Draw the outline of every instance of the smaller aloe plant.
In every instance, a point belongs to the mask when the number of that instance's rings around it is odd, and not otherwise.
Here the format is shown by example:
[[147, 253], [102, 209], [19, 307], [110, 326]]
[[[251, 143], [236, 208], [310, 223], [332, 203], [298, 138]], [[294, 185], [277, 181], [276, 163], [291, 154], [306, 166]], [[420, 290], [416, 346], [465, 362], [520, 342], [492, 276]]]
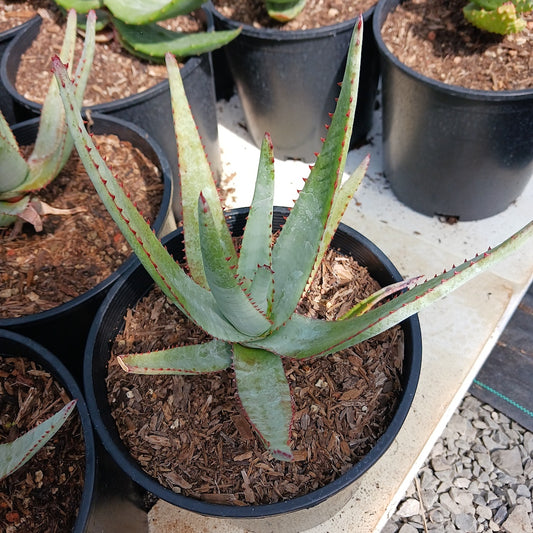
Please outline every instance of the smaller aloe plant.
[[270, 17], [281, 22], [286, 22], [296, 17], [304, 8], [307, 0], [265, 0], [265, 6]]
[[167, 51], [181, 58], [197, 55], [217, 49], [231, 41], [240, 33], [240, 29], [224, 31], [188, 33], [171, 31], [156, 23], [181, 15], [186, 15], [201, 7], [205, 0], [146, 0], [133, 2], [129, 0], [55, 0], [56, 4], [65, 9], [74, 9], [79, 13], [86, 13], [92, 9], [96, 10], [98, 15], [98, 29], [102, 29], [108, 26], [112, 26], [118, 39], [124, 49], [136, 56], [154, 61], [163, 61], [164, 56]]
[[[55, 179], [67, 161], [74, 145], [68, 130], [56, 80], [52, 78], [42, 110], [37, 137], [33, 150], [26, 161], [22, 155], [16, 140], [4, 116], [0, 112], [0, 228], [27, 221], [34, 225], [37, 232], [42, 229], [41, 216], [45, 214], [68, 214], [77, 210], [56, 209], [32, 197], [31, 193], [45, 187]], [[87, 18], [87, 29], [83, 51], [74, 77], [76, 86], [75, 96], [77, 104], [81, 104], [94, 54], [95, 32], [95, 12], [90, 12]], [[69, 64], [69, 74], [72, 70], [76, 31], [76, 12], [70, 11], [68, 17], [65, 36], [61, 52], [61, 59]]]
[[56, 433], [66, 421], [76, 405], [77, 400], [72, 400], [67, 404], [58, 412], [11, 442], [0, 444], [0, 480], [5, 478], [21, 467], [33, 457]]
[[533, 0], [472, 0], [463, 9], [464, 16], [469, 22], [480, 29], [490, 32], [504, 35], [519, 32], [525, 29], [527, 22], [520, 16], [524, 13], [533, 11]]
[[[361, 51], [362, 23], [361, 17], [354, 30], [339, 98], [323, 147], [309, 176], [275, 242], [272, 238], [274, 167], [272, 144], [267, 134], [262, 146], [254, 196], [239, 253], [235, 249], [201, 143], [187, 101], [175, 59], [168, 53], [166, 57], [169, 76], [179, 157], [182, 194], [184, 245], [190, 276], [174, 261], [131, 203], [99, 154], [85, 128], [73, 97], [73, 89], [65, 69], [58, 58], [53, 59], [53, 69], [59, 81], [70, 130], [81, 158], [102, 200], [146, 269], [170, 300], [189, 318], [214, 338], [209, 342], [142, 354], [120, 355], [118, 359], [125, 371], [148, 374], [196, 374], [233, 368], [239, 400], [253, 427], [276, 459], [291, 460], [293, 455], [289, 442], [292, 418], [292, 398], [282, 362], [283, 357], [303, 359], [323, 356], [357, 344], [390, 328], [450, 292], [517, 248], [533, 235], [533, 222], [499, 246], [419, 285], [407, 280], [372, 295], [338, 320], [324, 321], [300, 316], [295, 310], [329, 245], [343, 214], [367, 168], [369, 158], [341, 185], [352, 129], [357, 93]], [[395, 298], [385, 298], [400, 292]]]

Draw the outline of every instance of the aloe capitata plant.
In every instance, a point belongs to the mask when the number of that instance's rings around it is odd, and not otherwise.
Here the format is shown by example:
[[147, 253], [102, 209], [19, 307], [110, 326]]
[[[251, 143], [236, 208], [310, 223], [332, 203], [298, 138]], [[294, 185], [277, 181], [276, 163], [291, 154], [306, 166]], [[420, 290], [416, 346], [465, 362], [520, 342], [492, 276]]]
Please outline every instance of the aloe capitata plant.
[[32, 458], [58, 431], [66, 421], [76, 405], [77, 400], [72, 400], [59, 411], [19, 437], [12, 442], [0, 444], [0, 481], [16, 471]]
[[[166, 59], [169, 76], [179, 157], [182, 192], [184, 245], [189, 275], [174, 261], [131, 203], [99, 154], [86, 131], [74, 101], [72, 84], [58, 57], [53, 60], [53, 70], [59, 80], [70, 129], [83, 162], [100, 196], [143, 265], [169, 299], [189, 318], [214, 338], [209, 342], [147, 353], [119, 355], [118, 360], [125, 371], [148, 374], [192, 374], [221, 371], [233, 367], [239, 400], [254, 429], [276, 459], [290, 460], [293, 456], [289, 443], [293, 412], [291, 394], [282, 363], [284, 357], [303, 359], [323, 356], [361, 342], [386, 330], [450, 292], [517, 248], [533, 235], [533, 222], [501, 245], [451, 270], [415, 286], [409, 279], [368, 298], [339, 320], [327, 321], [313, 319], [294, 313], [299, 301], [328, 247], [343, 214], [367, 168], [369, 158], [341, 185], [352, 128], [357, 94], [363, 19], [359, 19], [352, 38], [340, 94], [323, 146], [304, 186], [277, 238], [272, 240], [274, 161], [271, 139], [266, 135], [261, 148], [255, 191], [239, 253], [235, 249], [201, 143], [187, 101], [175, 59], [168, 53]], [[399, 295], [377, 306], [376, 301], [393, 293]]]
[[[55, 179], [69, 158], [74, 145], [68, 130], [56, 80], [52, 78], [42, 109], [38, 132], [33, 150], [27, 160], [21, 155], [19, 146], [4, 116], [0, 112], [0, 227], [6, 227], [26, 221], [34, 225], [37, 231], [42, 230], [42, 214], [70, 214], [78, 209], [56, 209], [31, 196], [33, 192], [45, 187]], [[78, 107], [81, 105], [94, 54], [95, 38], [95, 13], [90, 11], [87, 18], [87, 26], [83, 51], [74, 76], [76, 86], [75, 97]], [[70, 11], [68, 15], [65, 36], [60, 55], [63, 61], [69, 64], [68, 70], [71, 75], [74, 55], [76, 31], [76, 12]]]
[[527, 24], [525, 19], [521, 15], [525, 13], [533, 11], [533, 0], [472, 0], [462, 9], [466, 20], [478, 28], [486, 31], [503, 35], [520, 32], [525, 28]]
[[265, 0], [265, 6], [270, 17], [281, 22], [286, 22], [296, 17], [304, 8], [307, 0]]
[[129, 0], [55, 0], [56, 4], [65, 9], [74, 9], [79, 13], [85, 13], [92, 9], [97, 10], [99, 22], [98, 28], [102, 29], [109, 25], [113, 27], [116, 35], [124, 49], [136, 56], [154, 61], [162, 61], [166, 52], [170, 52], [180, 58], [184, 58], [212, 51], [223, 46], [232, 40], [240, 33], [240, 29], [223, 31], [187, 33], [169, 30], [156, 23], [181, 15], [186, 15], [201, 7], [205, 0], [146, 0], [133, 2]]

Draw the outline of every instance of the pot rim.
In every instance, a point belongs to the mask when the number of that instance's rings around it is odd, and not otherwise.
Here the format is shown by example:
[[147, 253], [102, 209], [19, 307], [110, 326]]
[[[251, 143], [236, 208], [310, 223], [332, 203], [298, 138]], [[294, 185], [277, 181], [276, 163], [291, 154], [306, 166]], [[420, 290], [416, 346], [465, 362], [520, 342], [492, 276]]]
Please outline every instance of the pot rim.
[[[422, 345], [420, 326], [417, 314], [412, 316], [402, 322], [406, 329], [406, 346], [411, 343], [412, 359], [404, 377], [405, 386], [391, 423], [366, 456], [333, 482], [308, 494], [284, 501], [270, 504], [243, 506], [210, 503], [175, 493], [164, 487], [155, 479], [142, 470], [138, 463], [130, 456], [125, 445], [118, 439], [119, 445], [115, 440], [104, 421], [96, 399], [93, 375], [93, 347], [99, 325], [116, 296], [129, 282], [128, 278], [139, 269], [143, 268], [138, 262], [110, 291], [98, 310], [89, 333], [84, 356], [84, 388], [86, 392], [86, 400], [92, 420], [104, 446], [120, 467], [137, 483], [161, 499], [181, 508], [204, 515], [225, 518], [261, 518], [311, 508], [323, 502], [329, 497], [345, 489], [369, 469], [390, 446], [401, 428], [409, 410], [415, 394], [421, 369]], [[350, 239], [355, 239], [377, 257], [390, 277], [402, 277], [387, 256], [371, 241], [355, 230], [341, 223], [337, 231], [344, 232]], [[226, 211], [226, 218], [245, 216], [250, 208], [239, 208]], [[179, 228], [164, 238], [163, 244], [180, 235], [183, 229]], [[283, 207], [274, 207], [275, 211], [288, 214], [288, 209]]]
[[[83, 533], [86, 528], [92, 507], [96, 476], [96, 454], [95, 443], [89, 411], [85, 400], [80, 388], [64, 364], [51, 352], [40, 344], [25, 336], [18, 333], [0, 328], [0, 340], [6, 340], [15, 345], [26, 346], [32, 354], [31, 359], [36, 361], [47, 370], [51, 372], [54, 377], [67, 391], [72, 399], [77, 399], [76, 407], [81, 420], [85, 449], [85, 463], [84, 484], [76, 520], [72, 530], [75, 533]], [[20, 356], [27, 358], [30, 356], [22, 355]], [[4, 351], [9, 352], [9, 348]]]
[[[0, 318], [0, 328], [7, 328], [18, 327], [32, 323], [45, 323], [59, 315], [69, 314], [72, 310], [90, 300], [102, 291], [111, 286], [132, 266], [135, 257], [134, 252], [111, 274], [89, 290], [70, 300], [50, 309], [36, 313], [18, 317]], [[119, 118], [94, 112], [91, 116], [93, 120], [103, 124], [109, 123], [120, 128], [127, 128], [134, 132], [138, 137], [149, 143], [157, 158], [157, 162], [161, 172], [161, 177], [164, 188], [160, 209], [152, 225], [156, 232], [162, 228], [171, 209], [173, 183], [170, 165], [159, 144], [148, 134], [134, 124]], [[13, 129], [28, 127], [39, 124], [40, 116], [12, 125]]]
[[447, 84], [424, 75], [409, 67], [403, 63], [389, 50], [382, 37], [381, 33], [381, 29], [386, 17], [402, 0], [379, 0], [376, 6], [372, 23], [373, 32], [380, 54], [393, 64], [397, 68], [409, 77], [431, 86], [436, 90], [451, 96], [460, 97], [466, 99], [491, 102], [499, 102], [508, 100], [512, 98], [516, 100], [529, 99], [533, 98], [533, 88], [516, 90], [492, 91], [487, 90], [471, 89], [455, 85]]
[[[357, 20], [357, 17], [330, 25], [302, 30], [293, 30], [287, 31], [274, 28], [257, 28], [251, 25], [234, 20], [225, 16], [217, 10], [211, 0], [207, 4], [207, 9], [211, 11], [214, 17], [219, 19], [233, 29], [242, 28], [241, 35], [269, 41], [301, 41], [335, 36], [338, 33], [352, 30]], [[364, 22], [366, 22], [373, 16], [375, 5], [363, 13]]]

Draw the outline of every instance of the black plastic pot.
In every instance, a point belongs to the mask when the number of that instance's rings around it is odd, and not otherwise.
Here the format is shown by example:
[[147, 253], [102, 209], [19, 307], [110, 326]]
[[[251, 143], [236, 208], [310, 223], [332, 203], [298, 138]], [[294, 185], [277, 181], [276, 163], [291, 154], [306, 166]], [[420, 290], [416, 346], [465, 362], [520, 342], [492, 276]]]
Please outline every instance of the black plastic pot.
[[96, 453], [94, 436], [88, 410], [80, 389], [76, 382], [67, 369], [56, 356], [39, 344], [28, 338], [13, 332], [0, 329], [0, 356], [22, 357], [34, 361], [48, 371], [60, 385], [64, 387], [70, 397], [77, 400], [76, 408], [80, 416], [85, 446], [85, 461], [84, 484], [78, 514], [72, 532], [77, 533], [84, 533], [89, 531], [88, 526], [90, 516], [94, 506], [94, 499], [96, 472]]
[[[0, 110], [9, 124], [13, 124], [16, 121], [12, 98], [0, 79]], [[33, 23], [36, 17], [29, 20], [24, 23], [3, 32], [0, 32], [0, 62], [9, 44], [19, 33], [24, 31]]]
[[[257, 28], [226, 18], [209, 3], [208, 5], [214, 16], [216, 29], [232, 29], [242, 26], [241, 34], [223, 49], [241, 101], [249, 131], [256, 145], [260, 146], [265, 132], [271, 133], [276, 157], [283, 159], [290, 158], [312, 162], [315, 158], [314, 153], [320, 151], [326, 130], [324, 126], [330, 122], [329, 113], [335, 110], [335, 100], [340, 90], [338, 84], [342, 79], [350, 40], [356, 19], [317, 29], [290, 31]], [[371, 127], [379, 76], [379, 58], [372, 33], [372, 23], [373, 7], [364, 13], [364, 29], [361, 74], [352, 140], [352, 145], [364, 141]], [[227, 86], [227, 79], [220, 82]]]
[[[99, 112], [131, 122], [144, 130], [156, 140], [162, 148], [170, 164], [175, 182], [175, 191], [179, 191], [177, 151], [171, 105], [169, 84], [167, 79], [138, 94], [117, 100], [88, 107], [91, 112]], [[214, 82], [211, 55], [203, 55], [189, 58], [180, 71], [188, 99], [216, 179], [220, 178], [222, 169], [218, 139]], [[0, 67], [0, 78], [13, 101], [14, 111], [18, 121], [23, 121], [38, 115], [42, 106], [25, 98], [15, 88], [16, 76], [21, 57], [33, 41], [38, 33], [42, 20], [39, 16], [28, 28], [14, 39], [8, 47]], [[180, 211], [177, 193], [173, 202], [173, 211], [177, 217]], [[204, 9], [208, 23], [208, 28], [212, 28], [212, 18], [210, 13]]]
[[[186, 497], [161, 486], [157, 481], [145, 473], [140, 466], [131, 456], [120, 438], [108, 403], [106, 386], [107, 368], [112, 341], [123, 327], [123, 319], [126, 309], [130, 308], [153, 287], [153, 282], [142, 266], [138, 265], [111, 290], [98, 312], [88, 338], [84, 363], [84, 380], [89, 408], [94, 425], [104, 445], [119, 466], [137, 483], [158, 497], [179, 507], [202, 514], [239, 520], [239, 524], [256, 532], [260, 524], [271, 531], [301, 531], [316, 524], [316, 517], [309, 509], [323, 503], [326, 507], [321, 516], [333, 514], [343, 506], [349, 497], [349, 486], [358, 478], [387, 450], [400, 429], [408, 412], [416, 390], [421, 365], [422, 347], [418, 318], [414, 316], [402, 323], [405, 340], [405, 354], [402, 379], [403, 393], [391, 424], [367, 456], [343, 475], [329, 485], [307, 495], [276, 504], [244, 507], [213, 504]], [[352, 256], [362, 264], [367, 266], [371, 274], [383, 285], [402, 279], [399, 273], [388, 259], [377, 247], [356, 231], [341, 224], [333, 242], [333, 246]], [[242, 234], [248, 211], [248, 207], [227, 211], [228, 224], [234, 235]], [[169, 250], [178, 260], [183, 260], [183, 242], [181, 230], [176, 230], [164, 240]], [[287, 208], [275, 208], [273, 224], [274, 231], [282, 225], [288, 212]], [[291, 524], [280, 524], [275, 522], [289, 512], [303, 511], [296, 519], [291, 517]]]
[[[13, 318], [0, 318], [0, 327], [23, 334], [40, 343], [59, 357], [73, 375], [81, 382], [83, 352], [87, 335], [94, 316], [105, 295], [114, 282], [131, 266], [134, 258], [130, 257], [112, 274], [92, 289], [81, 295], [52, 309], [31, 315]], [[161, 171], [164, 188], [163, 198], [158, 215], [152, 224], [155, 231], [162, 235], [175, 227], [171, 211], [172, 181], [169, 164], [160, 147], [144, 131], [132, 124], [119, 119], [98, 114], [93, 114], [92, 132], [99, 134], [115, 134], [123, 140], [129, 141], [157, 165]], [[34, 143], [39, 123], [38, 118], [15, 125], [12, 129], [20, 145]]]
[[393, 190], [400, 200], [415, 210], [428, 215], [441, 215], [457, 217], [461, 220], [477, 220], [494, 215], [506, 209], [523, 191], [533, 173], [533, 89], [494, 92], [467, 89], [438, 82], [420, 74], [404, 65], [388, 50], [381, 36], [381, 28], [388, 14], [399, 4], [399, 0], [381, 0], [375, 8], [373, 25], [375, 37], [381, 56], [383, 115], [383, 154], [384, 170]]

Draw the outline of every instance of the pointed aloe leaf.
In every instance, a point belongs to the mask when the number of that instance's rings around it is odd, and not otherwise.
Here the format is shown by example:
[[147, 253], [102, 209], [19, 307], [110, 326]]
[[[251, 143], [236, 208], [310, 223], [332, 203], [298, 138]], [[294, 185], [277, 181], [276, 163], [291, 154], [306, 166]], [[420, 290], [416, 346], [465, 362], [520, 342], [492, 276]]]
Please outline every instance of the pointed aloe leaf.
[[84, 125], [79, 108], [75, 100], [73, 87], [65, 67], [57, 56], [52, 59], [52, 69], [59, 82], [60, 92], [66, 112], [67, 123], [81, 160], [96, 190], [105, 206], [146, 270], [171, 301], [187, 316], [215, 338], [228, 341], [239, 342], [250, 339], [234, 328], [224, 317], [219, 310], [211, 293], [198, 285], [188, 276], [165, 249], [144, 219], [134, 206], [101, 157]]
[[304, 8], [307, 0], [267, 0], [265, 3], [269, 16], [281, 22], [286, 22], [296, 17]]
[[16, 440], [9, 443], [0, 444], [0, 481], [22, 466], [34, 456], [55, 434], [59, 430], [75, 407], [77, 400], [72, 400], [62, 409], [54, 415], [19, 437]]
[[[69, 157], [73, 147], [73, 142], [68, 133], [56, 80], [52, 78], [42, 110], [35, 146], [28, 160], [29, 174], [23, 185], [16, 189], [20, 192], [29, 192], [44, 187], [54, 179], [63, 167]], [[76, 90], [76, 101], [81, 105], [94, 55], [95, 43], [95, 15], [92, 10], [87, 17], [87, 25], [83, 50], [75, 76]], [[71, 10], [68, 15], [64, 41], [60, 56], [63, 62], [67, 61], [69, 66], [69, 75], [71, 74], [76, 38], [76, 12]]]
[[293, 455], [289, 443], [293, 414], [293, 405], [289, 387], [281, 359], [277, 355], [261, 350], [248, 348], [240, 345], [233, 345], [233, 365], [238, 396], [248, 419], [275, 459], [287, 461], [292, 460]]
[[519, 16], [515, 7], [512, 2], [506, 2], [497, 8], [488, 10], [479, 8], [474, 2], [469, 2], [463, 9], [463, 13], [466, 20], [479, 29], [502, 35], [517, 33], [525, 29], [527, 25], [527, 21]]
[[223, 31], [209, 32], [186, 33], [171, 31], [155, 23], [139, 25], [127, 24], [117, 18], [113, 18], [114, 25], [119, 35], [122, 44], [132, 53], [144, 58], [163, 59], [167, 51], [178, 57], [184, 58], [210, 52], [223, 46], [232, 40], [240, 33], [240, 29]]
[[209, 206], [201, 193], [198, 204], [199, 216], [199, 226], [201, 249], [205, 272], [209, 287], [222, 313], [235, 328], [247, 335], [254, 337], [259, 336], [269, 329], [271, 324], [264, 314], [255, 307], [238, 283], [237, 266], [237, 259], [232, 253], [234, 249], [233, 242], [229, 243], [229, 250], [225, 245], [224, 239], [220, 235], [217, 227], [213, 220]]
[[272, 299], [272, 292], [273, 288], [271, 264], [272, 224], [274, 189], [274, 159], [272, 142], [269, 134], [266, 134], [261, 146], [259, 163], [253, 199], [249, 212], [241, 246], [238, 267], [239, 276], [251, 281], [249, 288], [250, 297], [258, 305], [262, 311], [266, 312]]
[[174, 17], [181, 15], [187, 14], [201, 6], [205, 0], [104, 0], [105, 5], [117, 19], [129, 24], [145, 24]]
[[299, 359], [325, 355], [354, 345], [385, 331], [440, 299], [459, 287], [513, 252], [533, 238], [533, 222], [530, 223], [498, 246], [432, 279], [409, 290], [397, 297], [361, 315], [339, 321], [326, 321], [309, 319], [295, 314], [285, 325], [265, 339], [259, 339], [249, 344], [279, 354]]
[[12, 196], [9, 192], [24, 182], [28, 174], [29, 170], [27, 163], [19, 151], [18, 145], [14, 136], [9, 126], [2, 113], [0, 111], [0, 167], [1, 171], [0, 180], [0, 199], [4, 199]]
[[146, 353], [119, 355], [117, 360], [126, 372], [140, 374], [154, 374], [158, 375], [165, 374], [195, 374], [215, 372], [224, 370], [230, 367], [232, 363], [232, 353], [231, 346], [223, 341], [213, 340], [202, 344], [190, 345]]
[[305, 288], [313, 268], [334, 200], [335, 189], [340, 185], [350, 141], [356, 102], [361, 51], [362, 19], [360, 18], [350, 44], [344, 78], [336, 109], [322, 150], [273, 248], [272, 265], [274, 276], [275, 297], [273, 303], [272, 317], [276, 326], [283, 324], [290, 316], [296, 307]]
[[[232, 239], [228, 229], [213, 176], [195, 123], [188, 103], [178, 65], [176, 59], [170, 54], [166, 54], [165, 58], [168, 71], [175, 131], [177, 140], [180, 180], [184, 242], [187, 261], [193, 279], [202, 286], [207, 287], [207, 283], [203, 269], [203, 262], [199, 237], [198, 220], [198, 199], [201, 192], [210, 207], [214, 222], [224, 241], [224, 245], [227, 250], [231, 250], [230, 243]], [[235, 250], [230, 254], [236, 258]]]

